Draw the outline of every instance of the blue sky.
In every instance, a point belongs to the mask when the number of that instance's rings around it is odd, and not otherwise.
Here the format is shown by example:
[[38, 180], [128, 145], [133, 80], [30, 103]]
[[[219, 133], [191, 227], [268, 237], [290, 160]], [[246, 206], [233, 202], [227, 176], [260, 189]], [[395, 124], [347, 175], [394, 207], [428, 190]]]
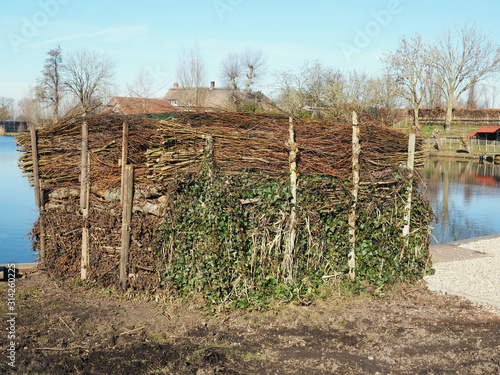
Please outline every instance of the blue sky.
[[109, 53], [117, 62], [116, 77], [117, 89], [115, 95], [127, 95], [126, 85], [132, 83], [141, 69], [148, 71], [153, 77], [158, 96], [162, 96], [176, 79], [175, 74], [179, 53], [198, 44], [206, 65], [208, 74], [207, 80], [221, 82], [220, 61], [228, 52], [241, 51], [247, 46], [262, 49], [267, 62], [267, 74], [257, 87], [269, 94], [273, 73], [286, 69], [297, 69], [307, 60], [319, 59], [323, 64], [341, 69], [356, 69], [375, 73], [381, 68], [380, 59], [383, 53], [395, 49], [399, 38], [403, 35], [411, 36], [418, 32], [427, 40], [431, 40], [444, 29], [469, 22], [474, 23], [495, 42], [500, 42], [499, 3], [491, 1], [476, 1], [380, 0], [317, 1], [275, 0], [195, 0], [185, 1], [155, 0], [151, 1], [77, 0], [23, 0], [19, 1], [2, 1], [0, 8], [0, 95], [20, 99], [41, 74], [47, 51], [59, 43], [64, 52], [85, 48]]

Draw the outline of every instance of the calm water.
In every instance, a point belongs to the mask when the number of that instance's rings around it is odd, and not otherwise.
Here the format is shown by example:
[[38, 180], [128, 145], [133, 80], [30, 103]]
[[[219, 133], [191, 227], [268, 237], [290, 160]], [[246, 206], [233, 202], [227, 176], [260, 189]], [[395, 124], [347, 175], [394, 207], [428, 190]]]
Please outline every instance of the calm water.
[[17, 165], [20, 154], [16, 149], [14, 137], [0, 136], [0, 263], [4, 263], [15, 262], [19, 263], [32, 262], [35, 260], [35, 254], [30, 250], [31, 246], [30, 242], [27, 237], [27, 234], [37, 217], [37, 213], [35, 209], [34, 194], [33, 190]]
[[424, 172], [425, 178], [428, 179], [427, 186], [427, 196], [438, 219], [438, 223], [433, 223], [433, 236], [432, 243], [443, 243], [492, 234], [500, 233], [500, 164], [487, 163], [481, 164], [468, 161], [446, 160], [431, 160], [426, 166]]

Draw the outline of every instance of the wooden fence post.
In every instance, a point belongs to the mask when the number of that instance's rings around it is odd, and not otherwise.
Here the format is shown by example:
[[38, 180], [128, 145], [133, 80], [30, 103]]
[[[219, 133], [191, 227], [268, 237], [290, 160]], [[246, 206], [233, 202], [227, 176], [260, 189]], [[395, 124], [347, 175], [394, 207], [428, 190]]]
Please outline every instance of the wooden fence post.
[[350, 280], [355, 280], [355, 257], [356, 235], [355, 228], [357, 217], [357, 205], [359, 186], [359, 158], [361, 149], [359, 142], [359, 129], [356, 112], [352, 112], [352, 117], [352, 165], [353, 183], [352, 194], [354, 201], [348, 221], [350, 227], [349, 231], [351, 248], [350, 250], [348, 262]]
[[410, 179], [409, 184], [408, 196], [404, 212], [405, 212], [404, 219], [405, 224], [403, 228], [403, 236], [405, 237], [409, 235], [410, 229], [411, 210], [412, 194], [412, 183], [414, 166], [415, 148], [415, 140], [416, 138], [414, 133], [409, 134], [408, 148], [408, 152], [407, 167], [410, 172], [409, 179]]
[[127, 286], [127, 269], [129, 257], [130, 237], [130, 226], [132, 215], [132, 211], [134, 187], [134, 167], [130, 163], [124, 166], [123, 187], [123, 193], [122, 206], [123, 210], [122, 215], [121, 244], [120, 269], [120, 281], [121, 287], [124, 291]]
[[89, 203], [89, 165], [88, 142], [88, 125], [87, 121], [83, 121], [82, 126], [82, 150], [81, 173], [81, 180], [80, 203], [83, 218], [82, 231], [82, 243], [81, 266], [81, 279], [86, 280], [88, 276], [87, 274], [89, 265], [89, 238], [88, 225]]
[[204, 137], [206, 140], [206, 144], [204, 148], [205, 156], [205, 158], [208, 162], [208, 176], [211, 180], [212, 179], [214, 174], [214, 160], [213, 156], [214, 150], [214, 140], [212, 136], [208, 135]]
[[128, 153], [129, 131], [129, 127], [127, 122], [125, 121], [123, 124], [122, 148], [121, 165], [121, 182], [120, 201], [123, 202], [123, 198], [124, 192], [123, 190], [124, 186], [124, 182], [123, 182], [125, 166], [128, 162]]
[[38, 152], [37, 141], [37, 131], [33, 123], [30, 128], [32, 152], [33, 169], [34, 183], [35, 203], [39, 211], [40, 244], [40, 261], [43, 263], [45, 259], [45, 232], [43, 203], [43, 196], [39, 174]]
[[297, 168], [296, 159], [298, 148], [297, 144], [295, 141], [295, 135], [292, 115], [289, 118], [289, 135], [290, 137], [288, 141], [290, 148], [289, 154], [290, 174], [290, 181], [292, 196], [292, 206], [290, 215], [289, 242], [285, 250], [283, 261], [283, 265], [284, 271], [287, 271], [286, 281], [290, 284], [293, 282], [293, 258], [296, 233], [295, 227], [296, 215], [297, 191]]

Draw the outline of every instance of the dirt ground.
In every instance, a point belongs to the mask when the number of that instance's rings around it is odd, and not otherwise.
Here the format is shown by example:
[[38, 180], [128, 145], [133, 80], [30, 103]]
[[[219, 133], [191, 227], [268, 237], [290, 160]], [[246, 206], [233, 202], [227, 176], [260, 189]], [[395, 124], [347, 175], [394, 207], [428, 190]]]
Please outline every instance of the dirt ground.
[[[347, 300], [334, 293], [325, 300], [306, 306], [284, 302], [264, 312], [237, 311], [218, 313], [216, 317], [171, 303], [147, 302], [141, 297], [134, 300], [120, 298], [106, 290], [72, 285], [51, 279], [39, 272], [22, 279], [16, 279], [15, 373], [27, 374], [330, 374], [500, 374], [500, 316], [489, 313], [455, 297], [431, 293], [422, 285], [405, 285], [387, 294], [383, 299], [375, 300], [365, 297]], [[0, 306], [4, 332], [8, 331], [7, 314], [8, 283], [0, 282], [0, 288], [4, 301]], [[3, 336], [0, 373], [12, 371], [7, 358], [9, 341]]]

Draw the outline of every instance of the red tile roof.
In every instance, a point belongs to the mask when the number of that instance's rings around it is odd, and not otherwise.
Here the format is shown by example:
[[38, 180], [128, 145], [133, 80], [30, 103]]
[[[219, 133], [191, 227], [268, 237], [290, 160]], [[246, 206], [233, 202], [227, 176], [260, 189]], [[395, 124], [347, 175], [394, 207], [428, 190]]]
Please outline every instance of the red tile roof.
[[122, 114], [142, 114], [175, 112], [176, 110], [170, 103], [168, 100], [162, 99], [149, 99], [126, 97], [113, 97], [103, 110], [103, 112], [112, 112]]
[[482, 127], [477, 130], [478, 131], [471, 132], [467, 135], [469, 135], [469, 137], [473, 137], [478, 133], [494, 133], [500, 130], [500, 126], [482, 126]]

